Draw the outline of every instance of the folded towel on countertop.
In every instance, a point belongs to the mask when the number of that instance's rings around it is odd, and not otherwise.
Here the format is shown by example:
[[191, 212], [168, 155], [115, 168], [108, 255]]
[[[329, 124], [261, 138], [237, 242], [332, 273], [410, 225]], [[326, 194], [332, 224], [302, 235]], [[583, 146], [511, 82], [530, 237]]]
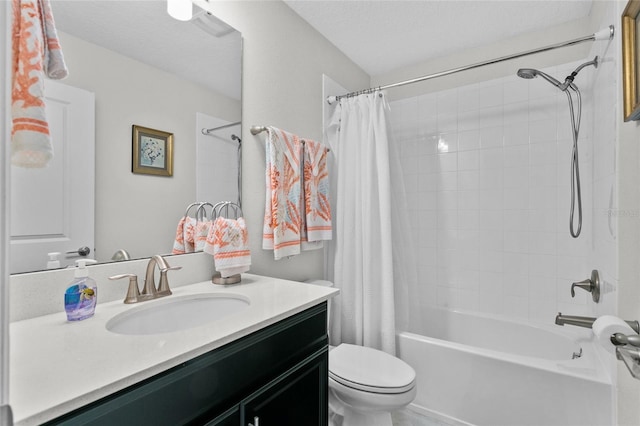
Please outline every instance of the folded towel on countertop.
[[215, 268], [220, 273], [222, 277], [228, 277], [248, 271], [251, 264], [251, 257], [248, 239], [248, 234], [244, 218], [232, 219], [218, 217], [210, 228], [204, 249], [205, 252], [213, 255]]

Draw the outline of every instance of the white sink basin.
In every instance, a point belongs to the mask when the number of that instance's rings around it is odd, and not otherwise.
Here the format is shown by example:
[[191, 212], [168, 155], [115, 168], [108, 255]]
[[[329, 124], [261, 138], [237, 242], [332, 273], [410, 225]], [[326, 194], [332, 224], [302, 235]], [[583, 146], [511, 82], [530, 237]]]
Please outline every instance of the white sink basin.
[[250, 305], [249, 299], [244, 296], [235, 294], [201, 294], [185, 296], [170, 296], [151, 302], [144, 302], [139, 306], [117, 315], [110, 319], [106, 325], [107, 330], [115, 333], [129, 335], [147, 335], [174, 332], [199, 326], [242, 311]]

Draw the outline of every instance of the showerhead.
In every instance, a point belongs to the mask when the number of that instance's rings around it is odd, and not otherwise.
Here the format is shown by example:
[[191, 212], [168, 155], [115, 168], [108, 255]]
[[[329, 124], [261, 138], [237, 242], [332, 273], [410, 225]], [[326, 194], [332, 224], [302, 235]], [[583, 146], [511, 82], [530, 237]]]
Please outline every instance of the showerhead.
[[517, 75], [522, 78], [529, 79], [533, 79], [539, 75], [552, 84], [564, 91], [566, 88], [561, 87], [562, 85], [559, 81], [545, 73], [541, 71], [534, 69], [526, 68], [517, 70]]
[[517, 70], [517, 75], [522, 78], [527, 79], [532, 79], [536, 77], [537, 73], [538, 72], [534, 69], [524, 68]]
[[518, 69], [517, 74], [520, 78], [533, 79], [539, 75], [549, 82], [563, 91], [567, 91], [567, 87], [577, 91], [577, 87], [573, 84], [573, 80], [584, 67], [592, 65], [597, 68], [598, 64], [598, 57], [596, 56], [593, 60], [580, 65], [570, 75], [566, 77], [564, 83], [560, 83], [558, 80], [543, 72], [535, 69], [527, 68]]

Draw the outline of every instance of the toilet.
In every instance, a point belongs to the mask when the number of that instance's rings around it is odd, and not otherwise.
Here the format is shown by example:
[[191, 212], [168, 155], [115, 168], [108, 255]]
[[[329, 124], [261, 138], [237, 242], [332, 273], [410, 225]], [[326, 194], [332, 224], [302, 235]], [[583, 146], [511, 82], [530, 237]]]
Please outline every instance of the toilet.
[[[416, 375], [413, 368], [398, 358], [376, 349], [343, 343], [335, 347], [330, 347], [329, 358], [329, 426], [392, 426], [391, 412], [402, 408], [411, 403], [416, 395]], [[321, 280], [311, 280], [307, 283], [328, 286], [333, 286], [332, 282]]]

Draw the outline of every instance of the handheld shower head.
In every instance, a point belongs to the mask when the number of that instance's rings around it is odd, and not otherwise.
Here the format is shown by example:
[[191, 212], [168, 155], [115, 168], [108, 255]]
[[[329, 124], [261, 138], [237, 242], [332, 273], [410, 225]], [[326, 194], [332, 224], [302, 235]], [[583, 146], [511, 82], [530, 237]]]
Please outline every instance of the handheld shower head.
[[580, 65], [568, 76], [566, 77], [564, 82], [562, 83], [544, 72], [535, 69], [527, 68], [518, 69], [517, 74], [520, 78], [531, 79], [539, 75], [562, 91], [566, 91], [567, 88], [577, 89], [573, 83], [574, 79], [581, 70], [586, 67], [592, 65], [597, 68], [598, 64], [598, 57], [596, 56], [593, 60]]
[[526, 68], [522, 68], [517, 71], [517, 76], [518, 76], [525, 79], [532, 79], [536, 77], [537, 73], [538, 72], [534, 69]]
[[[529, 79], [533, 79], [539, 75], [566, 94], [568, 99], [569, 105], [571, 122], [573, 130], [573, 151], [571, 167], [571, 199], [570, 222], [570, 232], [572, 237], [576, 238], [580, 235], [582, 224], [582, 213], [581, 190], [579, 170], [578, 149], [578, 134], [580, 125], [581, 111], [581, 97], [579, 89], [573, 82], [578, 73], [584, 68], [592, 65], [597, 68], [598, 64], [598, 57], [596, 56], [592, 61], [586, 62], [577, 67], [570, 75], [566, 77], [563, 83], [539, 70], [528, 68], [522, 68], [517, 71], [517, 75], [522, 78]], [[574, 211], [576, 200], [578, 209], [578, 228], [574, 232]], [[577, 114], [574, 114], [573, 100], [571, 91], [577, 98]]]
[[565, 91], [561, 86], [562, 85], [559, 81], [547, 74], [541, 71], [535, 69], [527, 68], [522, 68], [517, 71], [517, 75], [522, 78], [529, 79], [533, 79], [539, 75], [541, 76], [550, 83], [557, 87], [558, 87]]

